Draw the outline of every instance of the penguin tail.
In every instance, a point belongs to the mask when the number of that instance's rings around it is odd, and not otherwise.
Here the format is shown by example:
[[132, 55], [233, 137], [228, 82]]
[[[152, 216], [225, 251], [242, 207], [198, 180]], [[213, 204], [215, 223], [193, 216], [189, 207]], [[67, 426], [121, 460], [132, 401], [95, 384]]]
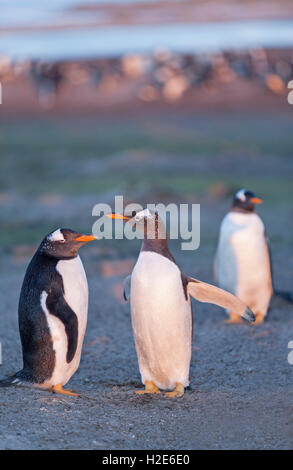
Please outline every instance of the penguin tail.
[[11, 386], [21, 384], [21, 382], [14, 374], [14, 376], [6, 378], [2, 380], [0, 380], [0, 388], [8, 387]]
[[292, 303], [293, 303], [293, 292], [280, 291], [276, 290], [274, 292], [274, 296], [281, 298], [286, 301]]
[[25, 374], [23, 370], [22, 370], [11, 376], [4, 379], [0, 380], [0, 388], [5, 388], [5, 387], [21, 385], [27, 381], [25, 378]]

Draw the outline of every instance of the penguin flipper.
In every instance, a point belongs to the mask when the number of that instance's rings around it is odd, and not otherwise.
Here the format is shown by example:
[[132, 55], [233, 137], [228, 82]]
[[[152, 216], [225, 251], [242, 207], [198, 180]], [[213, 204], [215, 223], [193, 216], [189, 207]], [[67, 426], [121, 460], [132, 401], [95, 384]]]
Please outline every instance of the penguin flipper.
[[50, 313], [55, 316], [61, 320], [65, 327], [65, 331], [67, 335], [68, 342], [67, 353], [67, 358], [66, 356], [67, 363], [70, 363], [74, 357], [77, 348], [78, 338], [78, 319], [75, 313], [67, 303], [61, 291], [59, 292], [54, 291], [49, 293], [46, 300], [46, 305]]
[[201, 302], [205, 302], [215, 304], [231, 311], [232, 311], [247, 320], [253, 322], [255, 321], [255, 316], [253, 312], [247, 307], [245, 303], [232, 294], [224, 290], [210, 284], [202, 282], [188, 276], [187, 290], [189, 294], [197, 300]]
[[124, 279], [124, 284], [123, 282], [124, 288], [124, 292], [123, 294], [125, 301], [129, 301], [130, 297], [131, 279], [131, 274]]

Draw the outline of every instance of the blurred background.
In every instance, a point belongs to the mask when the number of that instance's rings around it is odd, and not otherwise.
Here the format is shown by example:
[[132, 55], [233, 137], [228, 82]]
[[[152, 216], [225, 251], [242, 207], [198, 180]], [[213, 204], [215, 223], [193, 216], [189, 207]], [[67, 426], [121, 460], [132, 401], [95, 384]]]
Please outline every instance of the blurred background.
[[[59, 226], [67, 226], [89, 232], [94, 221], [90, 211], [97, 202], [113, 203], [114, 194], [123, 194], [126, 202], [199, 202], [202, 206], [202, 249], [215, 250], [219, 222], [229, 206], [233, 192], [241, 187], [249, 188], [265, 200], [263, 215], [271, 226], [273, 243], [281, 246], [284, 236], [292, 243], [288, 228], [274, 234], [276, 215], [287, 223], [292, 219], [292, 142], [293, 108], [287, 103], [288, 83], [293, 77], [293, 5], [291, 1], [185, 0], [50, 0], [1, 0], [0, 78], [2, 86], [1, 125], [0, 199], [1, 219], [0, 248], [3, 256], [8, 255], [14, 260], [25, 260], [45, 234]], [[99, 246], [102, 256], [112, 244], [101, 242]], [[119, 253], [128, 245], [119, 243]]]

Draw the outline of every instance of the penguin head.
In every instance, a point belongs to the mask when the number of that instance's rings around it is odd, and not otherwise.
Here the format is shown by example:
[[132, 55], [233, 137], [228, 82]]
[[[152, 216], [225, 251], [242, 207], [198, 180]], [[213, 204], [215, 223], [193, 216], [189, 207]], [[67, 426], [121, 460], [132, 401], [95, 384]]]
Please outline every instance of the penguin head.
[[60, 228], [48, 234], [42, 242], [39, 249], [45, 255], [59, 259], [68, 259], [76, 257], [78, 253], [79, 248], [88, 242], [96, 238], [91, 235], [84, 235], [80, 233], [74, 231], [70, 229]]
[[245, 189], [239, 189], [241, 190], [237, 191], [234, 197], [232, 208], [239, 208], [245, 211], [249, 212], [253, 212], [256, 204], [261, 204], [263, 201], [252, 192]]
[[161, 218], [159, 217], [158, 212], [152, 211], [147, 208], [143, 210], [132, 214], [132, 218], [130, 219], [130, 223], [136, 226], [138, 230], [142, 231], [144, 233], [144, 237], [148, 239], [166, 239], [166, 228]]
[[134, 226], [135, 225], [137, 229], [143, 232], [145, 238], [154, 239], [166, 239], [166, 228], [164, 223], [159, 216], [157, 212], [150, 210], [147, 208], [143, 210], [138, 212], [133, 211], [131, 216], [125, 216], [118, 214], [107, 214], [107, 217], [114, 219], [119, 219], [128, 220], [129, 223]]

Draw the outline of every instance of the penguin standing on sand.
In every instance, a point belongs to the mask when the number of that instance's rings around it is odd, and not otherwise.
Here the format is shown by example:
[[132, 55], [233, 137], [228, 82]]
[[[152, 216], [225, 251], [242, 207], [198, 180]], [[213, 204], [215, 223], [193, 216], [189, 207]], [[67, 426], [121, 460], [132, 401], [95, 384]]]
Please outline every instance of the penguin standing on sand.
[[80, 234], [69, 229], [58, 229], [46, 236], [33, 257], [27, 269], [21, 291], [19, 302], [19, 326], [23, 355], [23, 369], [11, 377], [0, 382], [0, 386], [28, 384], [66, 395], [79, 396], [73, 392], [62, 388], [76, 371], [79, 365], [82, 347], [87, 321], [88, 299], [88, 288], [86, 275], [78, 253], [79, 248], [89, 241], [94, 240], [93, 236]]
[[[264, 321], [273, 293], [273, 288], [269, 247], [264, 225], [261, 219], [255, 211], [255, 205], [261, 204], [262, 200], [256, 196], [253, 192], [242, 189], [235, 194], [232, 207], [223, 220], [220, 229], [219, 239], [215, 263], [215, 276], [220, 287], [236, 295], [254, 311], [256, 318], [256, 324], [260, 324]], [[239, 323], [242, 319], [230, 308], [228, 312], [229, 316], [227, 323]]]
[[202, 302], [210, 302], [226, 308], [232, 308], [236, 313], [251, 321], [255, 319], [252, 311], [241, 301], [233, 295], [213, 286], [184, 275], [180, 270], [168, 248], [166, 230], [164, 225], [157, 213], [145, 209], [139, 212], [131, 218], [115, 214], [108, 214], [110, 218], [128, 219], [131, 225], [135, 224], [137, 228], [143, 230], [144, 236], [141, 250], [132, 274], [126, 278], [125, 283], [124, 296], [127, 300], [130, 296], [132, 323], [137, 354], [142, 381], [145, 386], [145, 390], [136, 392], [140, 394], [152, 394], [160, 393], [159, 389], [168, 390], [166, 397], [181, 397], [189, 383], [189, 372], [193, 331], [193, 325], [190, 295]]

